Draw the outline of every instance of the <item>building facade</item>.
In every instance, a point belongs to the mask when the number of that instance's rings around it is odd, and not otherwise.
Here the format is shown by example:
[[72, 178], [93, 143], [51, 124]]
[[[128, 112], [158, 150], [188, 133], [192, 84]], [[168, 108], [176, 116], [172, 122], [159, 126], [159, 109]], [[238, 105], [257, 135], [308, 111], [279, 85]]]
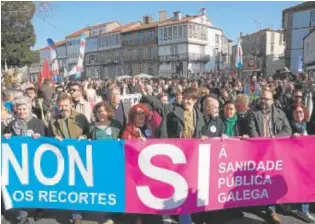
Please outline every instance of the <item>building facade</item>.
[[[84, 66], [82, 74], [84, 77], [99, 78], [112, 78], [122, 75], [135, 75], [143, 73], [151, 75], [171, 76], [175, 74], [187, 77], [191, 75], [198, 76], [206, 72], [224, 69], [230, 64], [231, 44], [232, 41], [225, 37], [221, 29], [213, 27], [206, 15], [205, 9], [202, 9], [200, 15], [192, 16], [182, 16], [182, 12], [174, 12], [172, 17], [169, 18], [166, 11], [159, 12], [159, 19], [155, 22], [151, 16], [144, 16], [143, 21], [122, 25], [118, 22], [111, 22], [84, 28], [66, 36], [60, 55], [58, 54], [63, 74], [63, 67], [69, 72], [77, 63], [79, 55], [79, 45], [81, 33], [86, 35], [86, 46], [85, 51]], [[41, 65], [43, 59], [49, 57], [50, 51], [42, 48], [41, 53]]]
[[[243, 54], [243, 72], [248, 73], [255, 73], [259, 75], [268, 75], [266, 76], [275, 75], [276, 71], [284, 67], [284, 59], [283, 61], [285, 44], [283, 39], [283, 35], [282, 31], [278, 30], [273, 30], [269, 28], [267, 29], [263, 29], [251, 34], [243, 35], [241, 32], [241, 43]], [[233, 59], [233, 65], [235, 69], [235, 59]], [[233, 50], [236, 51], [236, 45]], [[235, 52], [232, 54], [235, 55]]]
[[303, 44], [303, 50], [304, 48], [303, 54], [304, 70], [310, 74], [310, 76], [314, 77], [315, 79], [315, 30], [314, 30], [306, 36], [304, 37]]
[[282, 14], [282, 27], [284, 31], [284, 39], [286, 44], [285, 47], [285, 65], [295, 74], [303, 70], [303, 38], [311, 32], [315, 27], [315, 2], [305, 2], [303, 3], [284, 10]]
[[126, 31], [121, 33], [122, 45], [122, 56], [123, 54], [122, 62], [122, 66], [123, 70], [126, 75], [136, 75], [142, 73], [152, 75], [158, 74], [158, 59], [157, 55], [158, 49], [158, 37], [157, 39], [158, 31], [157, 33], [158, 22], [153, 21], [152, 17], [148, 16], [144, 16], [143, 21], [141, 25], [132, 29]]

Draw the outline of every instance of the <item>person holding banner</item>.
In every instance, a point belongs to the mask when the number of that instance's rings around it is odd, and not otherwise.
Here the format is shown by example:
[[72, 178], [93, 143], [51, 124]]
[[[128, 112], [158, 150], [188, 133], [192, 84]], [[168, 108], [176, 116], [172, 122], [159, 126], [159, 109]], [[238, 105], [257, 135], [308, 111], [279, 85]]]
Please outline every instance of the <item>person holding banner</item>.
[[[14, 101], [15, 108], [16, 112], [16, 116], [8, 125], [3, 131], [4, 135], [3, 136], [8, 139], [12, 136], [29, 136], [34, 138], [38, 138], [46, 135], [45, 130], [44, 122], [36, 117], [32, 112], [31, 104], [29, 102], [29, 98], [25, 97], [22, 97]], [[28, 223], [28, 211], [19, 211], [17, 217], [19, 224], [24, 224]], [[36, 210], [36, 218], [42, 217], [42, 210]]]
[[205, 119], [205, 126], [203, 127], [202, 134], [202, 139], [206, 139], [210, 137], [221, 137], [224, 133], [224, 124], [222, 120], [219, 115], [219, 103], [217, 99], [211, 97], [207, 97], [203, 102], [203, 111]]
[[[85, 115], [73, 111], [72, 106], [72, 97], [66, 93], [62, 93], [57, 99], [58, 109], [60, 113], [59, 117], [51, 121], [48, 128], [48, 136], [57, 138], [61, 141], [67, 138], [86, 139], [89, 134], [89, 123]], [[80, 224], [82, 219], [82, 215], [78, 213], [72, 213], [72, 220], [74, 224]]]
[[111, 106], [107, 103], [103, 102], [100, 102], [95, 105], [93, 109], [93, 113], [95, 118], [95, 123], [91, 124], [90, 127], [89, 134], [88, 138], [91, 139], [95, 140], [114, 139], [118, 139], [122, 130], [122, 126], [119, 121], [113, 119], [114, 113], [114, 112]]
[[[309, 114], [307, 108], [302, 104], [292, 104], [291, 107], [290, 114], [293, 119], [290, 123], [292, 129], [293, 137], [306, 136], [308, 135], [307, 130], [307, 123], [309, 119]], [[297, 212], [297, 214], [300, 218], [306, 222], [315, 222], [315, 218], [310, 214], [309, 209], [309, 204], [301, 204], [301, 210]]]
[[[248, 118], [249, 122], [248, 123], [248, 133], [250, 137], [268, 137], [270, 138], [284, 136], [291, 136], [292, 132], [290, 125], [284, 112], [274, 106], [274, 101], [272, 92], [269, 90], [263, 90], [261, 93], [259, 103], [260, 104], [257, 110], [251, 111]], [[272, 220], [276, 223], [281, 223], [281, 219], [279, 217], [276, 212], [276, 206], [268, 206], [268, 212]]]

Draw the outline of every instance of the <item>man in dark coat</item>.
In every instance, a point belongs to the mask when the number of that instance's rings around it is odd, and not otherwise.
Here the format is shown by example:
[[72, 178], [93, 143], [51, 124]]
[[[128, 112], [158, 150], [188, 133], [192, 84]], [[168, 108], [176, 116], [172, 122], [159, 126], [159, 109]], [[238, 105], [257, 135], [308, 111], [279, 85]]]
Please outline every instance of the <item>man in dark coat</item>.
[[203, 138], [214, 137], [221, 137], [224, 132], [224, 124], [222, 120], [219, 116], [219, 101], [211, 97], [207, 97], [203, 102], [204, 113], [205, 121], [205, 125], [202, 131], [202, 136]]
[[[249, 137], [269, 137], [288, 136], [292, 136], [292, 131], [290, 125], [284, 112], [273, 105], [274, 101], [272, 91], [265, 90], [261, 92], [260, 101], [260, 107], [256, 111], [252, 111], [249, 115], [248, 120], [249, 120], [248, 125]], [[275, 223], [282, 223], [276, 212], [276, 206], [268, 206], [268, 212], [270, 216]]]

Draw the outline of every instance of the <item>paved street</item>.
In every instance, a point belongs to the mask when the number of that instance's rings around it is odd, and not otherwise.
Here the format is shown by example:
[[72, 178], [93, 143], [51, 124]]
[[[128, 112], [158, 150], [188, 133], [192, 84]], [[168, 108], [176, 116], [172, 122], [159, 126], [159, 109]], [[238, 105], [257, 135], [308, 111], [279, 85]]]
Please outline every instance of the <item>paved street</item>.
[[[272, 223], [268, 222], [264, 219], [263, 213], [258, 216], [252, 213], [246, 212], [244, 218], [232, 219], [224, 215], [219, 218], [211, 218], [211, 222], [208, 224], [255, 224]], [[69, 217], [71, 217], [71, 212], [67, 211], [57, 211], [51, 210], [49, 211], [45, 211], [45, 217], [38, 221], [34, 221], [34, 219], [30, 217], [30, 224], [56, 224], [56, 222], [62, 224], [69, 224]], [[85, 221], [84, 219], [83, 224], [95, 224], [102, 223], [103, 215], [99, 213], [84, 213]], [[292, 216], [288, 216], [280, 215], [283, 224], [302, 224], [306, 223], [296, 218]], [[11, 214], [2, 218], [2, 224], [15, 224], [16, 222], [9, 220], [15, 220], [13, 214]], [[311, 214], [315, 215], [314, 213]]]

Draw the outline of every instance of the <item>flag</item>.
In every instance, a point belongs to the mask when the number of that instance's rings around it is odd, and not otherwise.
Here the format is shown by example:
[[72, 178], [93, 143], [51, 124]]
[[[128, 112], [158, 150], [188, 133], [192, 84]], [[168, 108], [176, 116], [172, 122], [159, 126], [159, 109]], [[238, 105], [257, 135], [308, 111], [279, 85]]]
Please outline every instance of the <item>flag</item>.
[[243, 54], [241, 44], [239, 39], [238, 42], [238, 43], [236, 51], [236, 68], [242, 68], [243, 63], [242, 58]]
[[51, 65], [52, 75], [52, 79], [56, 82], [61, 80], [60, 78], [59, 71], [58, 58], [56, 49], [54, 41], [50, 38], [47, 39], [48, 46], [50, 50], [50, 57]]
[[44, 59], [43, 69], [40, 73], [38, 80], [38, 87], [41, 87], [42, 83], [45, 79], [50, 79], [51, 81], [51, 76], [48, 63], [46, 59]]
[[84, 56], [85, 52], [86, 38], [84, 34], [83, 33], [80, 37], [80, 47], [79, 51], [80, 51], [78, 60], [77, 65], [73, 67], [69, 73], [69, 75], [76, 75], [76, 79], [82, 78], [81, 77], [81, 73], [83, 69], [83, 64]]

